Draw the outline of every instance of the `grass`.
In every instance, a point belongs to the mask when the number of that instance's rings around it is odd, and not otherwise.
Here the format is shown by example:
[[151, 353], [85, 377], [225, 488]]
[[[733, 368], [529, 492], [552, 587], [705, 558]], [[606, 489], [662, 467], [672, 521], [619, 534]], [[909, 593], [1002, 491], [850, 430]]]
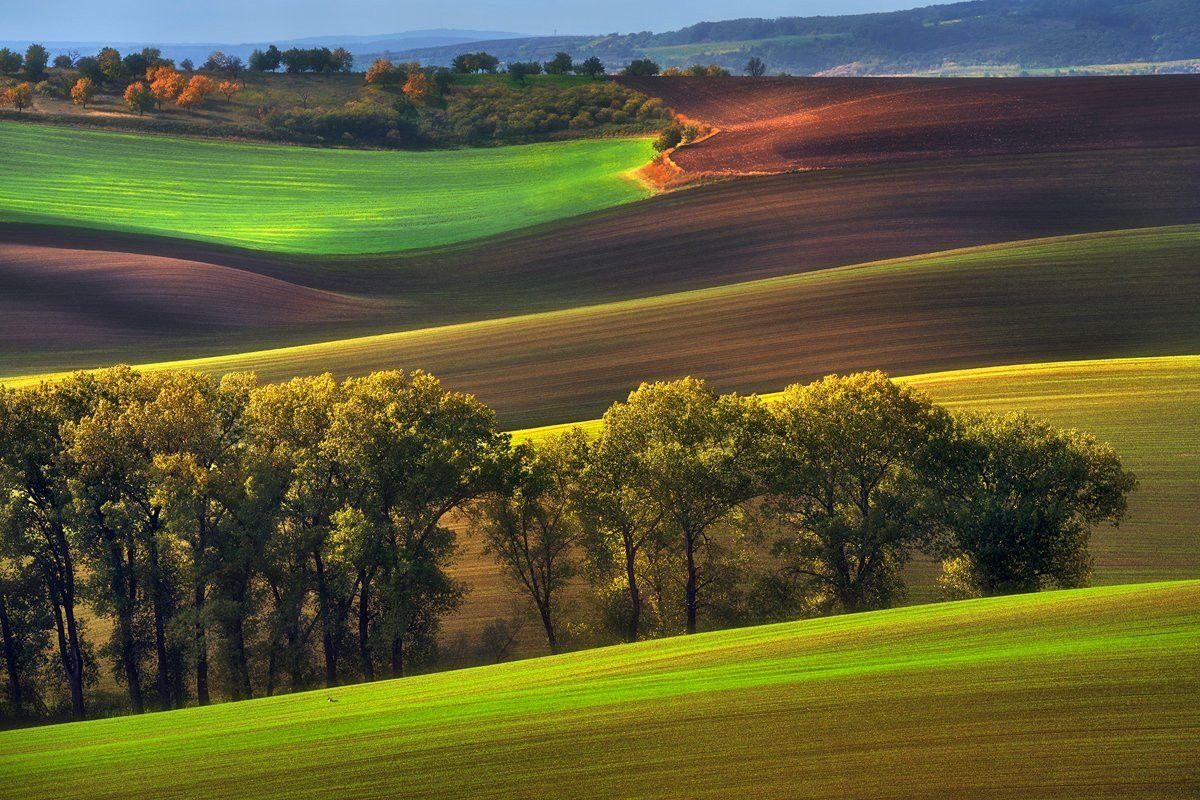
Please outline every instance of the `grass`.
[[259, 798], [438, 797], [829, 797], [859, 798], [957, 796], [1024, 798], [1189, 797], [1200, 787], [1195, 744], [1200, 733], [1200, 615], [1200, 582], [1115, 587], [935, 605], [675, 638], [482, 668], [205, 708], [0, 733], [0, 785], [19, 788], [13, 798], [244, 797], [249, 786]]
[[0, 221], [46, 223], [175, 236], [286, 253], [343, 254], [387, 252], [447, 245], [644, 198], [650, 191], [629, 173], [649, 161], [653, 153], [648, 139], [603, 139], [488, 149], [417, 152], [371, 152], [220, 142], [0, 122], [0, 174]]

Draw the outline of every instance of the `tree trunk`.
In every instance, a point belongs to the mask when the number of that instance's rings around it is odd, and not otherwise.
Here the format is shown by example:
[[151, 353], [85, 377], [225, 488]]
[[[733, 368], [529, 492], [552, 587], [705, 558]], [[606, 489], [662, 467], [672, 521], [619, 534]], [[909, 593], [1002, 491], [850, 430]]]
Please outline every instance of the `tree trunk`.
[[630, 537], [625, 536], [625, 552], [626, 574], [631, 605], [631, 612], [626, 640], [632, 642], [637, 641], [640, 631], [641, 597], [636, 574], [636, 550]]
[[52, 561], [42, 561], [42, 571], [50, 591], [54, 612], [60, 659], [70, 691], [73, 717], [80, 718], [85, 717], [84, 692], [84, 665], [77, 621], [75, 617], [75, 590], [73, 561], [65, 534], [59, 526], [50, 537], [55, 552]]
[[128, 550], [128, 556], [122, 553], [122, 547], [113, 531], [103, 528], [103, 533], [108, 547], [111, 575], [110, 589], [117, 611], [117, 633], [120, 649], [122, 666], [133, 714], [144, 713], [144, 705], [141, 691], [139, 666], [137, 660], [136, 635], [134, 629], [134, 615], [136, 599], [136, 583], [133, 576], [134, 556], [131, 541]]
[[555, 627], [553, 622], [551, 608], [550, 610], [548, 598], [543, 602], [538, 603], [540, 614], [547, 639], [551, 654], [556, 654], [559, 652]]
[[369, 636], [369, 621], [370, 578], [366, 573], [360, 571], [359, 577], [360, 581], [358, 612], [358, 631], [360, 667], [364, 681], [374, 681], [374, 675]]
[[166, 631], [167, 617], [167, 592], [163, 581], [156, 533], [152, 529], [146, 536], [148, 566], [155, 639], [156, 669], [155, 688], [159, 703], [161, 708], [174, 708], [181, 704], [182, 698], [176, 694], [174, 676], [175, 669], [167, 645]]
[[204, 706], [210, 704], [210, 698], [208, 682], [208, 661], [205, 622], [203, 618], [205, 603], [205, 586], [203, 580], [198, 580], [194, 586], [193, 607], [195, 615], [193, 635], [193, 641], [195, 650], [196, 692], [198, 705]]
[[13, 715], [18, 719], [24, 716], [22, 690], [20, 679], [17, 649], [6, 606], [4, 594], [0, 593], [0, 637], [3, 641], [3, 651], [6, 665], [9, 702]]
[[698, 576], [695, 560], [695, 537], [688, 533], [685, 537], [685, 544], [687, 571], [685, 590], [686, 624], [686, 634], [695, 634], [697, 627], [697, 610]]
[[396, 678], [404, 677], [404, 652], [403, 635], [394, 638], [392, 643], [391, 664], [391, 677]]
[[236, 609], [233, 621], [226, 626], [226, 634], [230, 642], [231, 660], [230, 669], [233, 687], [234, 699], [248, 699], [253, 696], [250, 679], [244, 629], [244, 615], [246, 586], [238, 587], [233, 599]]
[[318, 551], [314, 555], [318, 600], [318, 612], [320, 616], [322, 631], [322, 644], [325, 672], [325, 686], [330, 687], [336, 686], [338, 682], [337, 669], [337, 649], [334, 636], [334, 622], [328, 594], [328, 588], [325, 573], [324, 561]]

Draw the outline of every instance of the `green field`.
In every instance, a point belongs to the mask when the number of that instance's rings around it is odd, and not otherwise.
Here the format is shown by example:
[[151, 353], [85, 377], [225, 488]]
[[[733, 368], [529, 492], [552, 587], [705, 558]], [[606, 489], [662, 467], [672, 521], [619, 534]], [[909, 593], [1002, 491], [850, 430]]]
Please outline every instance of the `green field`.
[[654, 155], [648, 139], [599, 139], [487, 149], [416, 152], [386, 152], [218, 142], [171, 137], [111, 133], [0, 122], [0, 221], [58, 224], [174, 236], [286, 253], [347, 254], [386, 252], [445, 245], [613, 206], [647, 196], [650, 190], [630, 174]]
[[1200, 581], [1093, 589], [924, 606], [675, 638], [483, 668], [217, 706], [0, 733], [0, 780], [22, 798], [239, 797], [275, 798], [744, 797], [914, 797], [1063, 798], [1194, 797], [1200, 786], [1196, 741], [1200, 733]]

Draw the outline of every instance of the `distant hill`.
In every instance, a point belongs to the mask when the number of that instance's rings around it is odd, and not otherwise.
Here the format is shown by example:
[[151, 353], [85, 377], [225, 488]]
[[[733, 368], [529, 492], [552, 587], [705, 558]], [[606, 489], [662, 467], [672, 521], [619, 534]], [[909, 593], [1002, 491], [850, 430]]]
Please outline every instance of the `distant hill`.
[[[85, 41], [41, 41], [55, 55], [62, 53], [93, 54], [105, 46], [113, 45], [123, 53], [140, 50], [146, 47], [159, 47], [165, 56], [177, 60], [189, 58], [198, 63], [206, 58], [211, 51], [217, 50], [246, 59], [254, 49], [262, 49], [273, 43], [282, 49], [293, 47], [344, 47], [353, 53], [360, 68], [364, 69], [370, 61], [369, 55], [386, 50], [410, 50], [422, 48], [454, 48], [461, 44], [503, 39], [509, 40], [522, 37], [522, 33], [502, 31], [448, 29], [427, 29], [385, 34], [361, 35], [327, 35], [290, 40], [234, 43], [207, 42], [175, 43], [156, 41], [117, 42]], [[8, 47], [23, 52], [31, 42], [27, 40], [0, 40], [0, 47]]]
[[[505, 61], [548, 58], [561, 49], [579, 58], [597, 56], [612, 70], [635, 58], [652, 58], [664, 67], [714, 62], [739, 72], [752, 55], [763, 59], [772, 73], [814, 74], [832, 70], [845, 74], [883, 74], [1000, 66], [1028, 70], [1200, 59], [1200, 4], [1193, 0], [978, 0], [903, 11], [832, 17], [749, 18], [717, 22], [703, 22], [674, 32], [501, 39], [487, 42], [485, 48]], [[444, 65], [464, 49], [483, 49], [453, 45], [405, 50], [386, 48], [386, 55]]]

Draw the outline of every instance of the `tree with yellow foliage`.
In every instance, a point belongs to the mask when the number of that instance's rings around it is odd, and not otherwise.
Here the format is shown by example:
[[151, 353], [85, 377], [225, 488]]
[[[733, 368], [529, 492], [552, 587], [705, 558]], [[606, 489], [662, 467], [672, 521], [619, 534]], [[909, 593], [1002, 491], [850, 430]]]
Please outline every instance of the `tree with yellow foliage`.
[[124, 93], [124, 100], [131, 111], [136, 113], [140, 116], [155, 104], [155, 99], [146, 83], [140, 81], [129, 84]]
[[33, 96], [31, 86], [29, 82], [24, 82], [7, 88], [3, 93], [4, 100], [3, 105], [10, 105], [19, 112], [23, 112], [27, 108], [32, 106], [32, 100]]

